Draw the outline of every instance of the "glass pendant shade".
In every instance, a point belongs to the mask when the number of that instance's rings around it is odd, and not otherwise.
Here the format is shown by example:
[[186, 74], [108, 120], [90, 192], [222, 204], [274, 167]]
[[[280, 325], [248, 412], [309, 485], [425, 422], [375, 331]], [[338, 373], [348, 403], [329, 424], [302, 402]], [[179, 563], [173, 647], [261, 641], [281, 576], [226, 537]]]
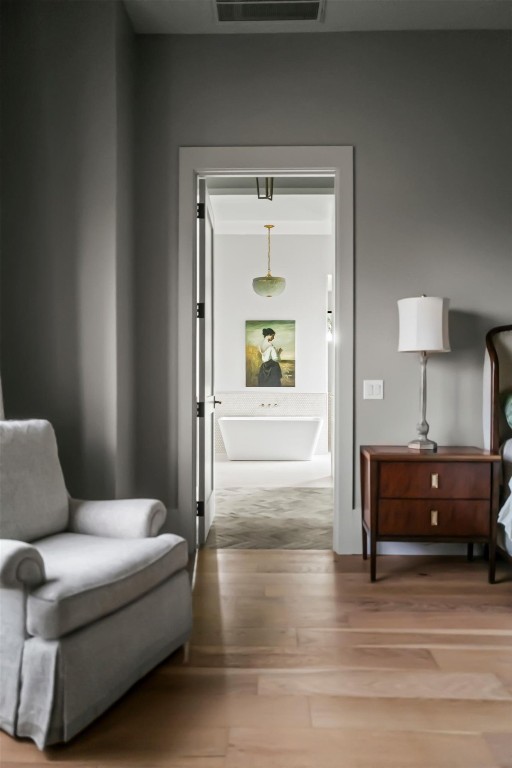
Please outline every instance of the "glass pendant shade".
[[258, 295], [266, 297], [271, 297], [279, 295], [284, 291], [286, 284], [285, 278], [279, 277], [275, 277], [271, 275], [254, 278], [252, 282], [253, 289]]
[[268, 268], [267, 275], [254, 278], [252, 282], [253, 289], [258, 295], [269, 298], [279, 295], [285, 290], [286, 284], [285, 278], [271, 275], [270, 260], [270, 230], [275, 226], [270, 224], [268, 225], [264, 225], [268, 232]]

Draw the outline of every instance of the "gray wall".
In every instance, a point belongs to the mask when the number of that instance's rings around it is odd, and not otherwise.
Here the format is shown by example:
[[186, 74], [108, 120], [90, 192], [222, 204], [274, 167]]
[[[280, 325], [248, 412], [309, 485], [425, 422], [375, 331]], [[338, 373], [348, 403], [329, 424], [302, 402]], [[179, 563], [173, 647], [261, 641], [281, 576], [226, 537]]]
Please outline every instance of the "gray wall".
[[69, 491], [74, 495], [112, 496], [126, 488], [126, 475], [131, 476], [130, 439], [124, 444], [128, 419], [131, 412], [131, 353], [117, 340], [130, 332], [131, 295], [118, 294], [130, 288], [131, 216], [129, 212], [130, 104], [130, 62], [125, 50], [132, 44], [132, 33], [122, 15], [122, 7], [115, 2], [65, 3], [49, 2], [2, 2], [2, 337], [1, 365], [7, 418], [46, 417], [55, 425]]
[[[417, 362], [397, 352], [397, 298], [423, 293], [449, 296], [452, 302], [452, 354], [431, 359], [428, 410], [432, 436], [442, 442], [481, 443], [481, 362], [485, 329], [510, 319], [512, 166], [511, 151], [511, 38], [507, 33], [408, 33], [263, 36], [132, 37], [119, 2], [2, 2], [3, 132], [2, 279], [2, 369], [7, 416], [48, 416], [56, 426], [70, 492], [91, 496], [134, 493], [162, 497], [170, 507], [177, 505], [177, 373], [179, 350], [177, 304], [178, 148], [182, 145], [355, 145], [356, 255], [356, 442], [403, 442], [412, 436], [417, 416]], [[385, 378], [385, 401], [361, 401], [362, 378]], [[135, 67], [135, 123], [131, 121], [132, 74]]]
[[[433, 358], [429, 365], [429, 417], [432, 437], [446, 444], [481, 444], [481, 371], [485, 330], [512, 318], [510, 287], [512, 283], [512, 47], [509, 33], [394, 33], [275, 36], [147, 36], [137, 38], [138, 73], [137, 92], [138, 135], [136, 176], [137, 210], [137, 309], [139, 316], [136, 356], [144, 371], [154, 373], [138, 380], [139, 413], [145, 412], [138, 434], [145, 456], [138, 459], [139, 483], [176, 503], [176, 369], [179, 359], [178, 327], [176, 270], [177, 252], [178, 150], [181, 145], [355, 145], [356, 317], [356, 447], [361, 443], [403, 443], [414, 436], [417, 418], [419, 365], [413, 356], [397, 354], [397, 299], [422, 293], [450, 297], [452, 354]], [[385, 401], [362, 401], [362, 378], [384, 378]]]

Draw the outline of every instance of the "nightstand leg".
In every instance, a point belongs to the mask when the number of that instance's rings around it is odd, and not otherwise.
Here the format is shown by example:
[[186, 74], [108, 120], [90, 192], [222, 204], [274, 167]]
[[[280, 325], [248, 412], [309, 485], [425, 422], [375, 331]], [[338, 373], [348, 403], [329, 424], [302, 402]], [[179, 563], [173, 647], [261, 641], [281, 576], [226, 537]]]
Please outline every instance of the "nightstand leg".
[[367, 534], [364, 525], [362, 527], [362, 554], [363, 560], [367, 560], [367, 553], [368, 555], [367, 546]]
[[468, 543], [467, 548], [467, 559], [469, 562], [473, 561], [473, 556], [474, 552], [473, 543]]
[[489, 542], [489, 575], [488, 579], [490, 584], [495, 584], [496, 557], [496, 546], [494, 541]]
[[371, 582], [376, 582], [376, 566], [377, 548], [377, 544], [375, 535], [371, 535], [370, 540], [370, 568]]

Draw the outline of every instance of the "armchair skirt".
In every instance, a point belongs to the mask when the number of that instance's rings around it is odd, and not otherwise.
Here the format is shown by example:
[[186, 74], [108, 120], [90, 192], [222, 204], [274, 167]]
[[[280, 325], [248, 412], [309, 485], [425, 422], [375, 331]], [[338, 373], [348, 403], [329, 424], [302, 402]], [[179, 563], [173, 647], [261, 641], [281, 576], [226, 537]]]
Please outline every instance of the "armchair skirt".
[[68, 741], [107, 709], [136, 682], [186, 641], [190, 631], [191, 617], [190, 583], [188, 573], [182, 570], [150, 592], [123, 608], [56, 640], [46, 640], [40, 637], [32, 637], [26, 641], [23, 655], [22, 684], [16, 730], [16, 735], [32, 738], [40, 749], [55, 743]]

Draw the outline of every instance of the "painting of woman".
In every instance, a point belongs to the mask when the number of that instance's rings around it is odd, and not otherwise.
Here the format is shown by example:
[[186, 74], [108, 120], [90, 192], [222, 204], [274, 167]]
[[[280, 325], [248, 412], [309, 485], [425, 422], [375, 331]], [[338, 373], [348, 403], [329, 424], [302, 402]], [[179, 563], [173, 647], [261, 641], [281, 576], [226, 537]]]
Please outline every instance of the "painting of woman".
[[258, 375], [258, 386], [263, 387], [281, 387], [282, 372], [280, 364], [280, 356], [283, 348], [276, 349], [274, 345], [275, 331], [271, 328], [263, 328], [262, 333], [264, 340], [260, 346], [260, 351], [262, 362]]
[[246, 371], [246, 386], [253, 388], [286, 388], [295, 387], [295, 320], [275, 320], [265, 319], [246, 321], [245, 357]]

